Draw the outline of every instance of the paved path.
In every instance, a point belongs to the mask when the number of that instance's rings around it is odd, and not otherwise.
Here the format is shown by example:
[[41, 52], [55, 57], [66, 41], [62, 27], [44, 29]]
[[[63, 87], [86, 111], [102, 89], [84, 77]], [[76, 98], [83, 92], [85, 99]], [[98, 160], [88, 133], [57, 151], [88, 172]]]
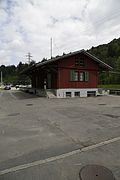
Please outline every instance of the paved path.
[[120, 178], [120, 152], [119, 154], [120, 146], [120, 97], [105, 97], [91, 98], [69, 99], [51, 99], [39, 98], [33, 95], [25, 94], [18, 91], [2, 91], [0, 94], [0, 179], [10, 180], [17, 179], [36, 179], [66, 179], [79, 179], [78, 175], [80, 168], [84, 165], [91, 163], [95, 163], [106, 166], [112, 170], [117, 178]]

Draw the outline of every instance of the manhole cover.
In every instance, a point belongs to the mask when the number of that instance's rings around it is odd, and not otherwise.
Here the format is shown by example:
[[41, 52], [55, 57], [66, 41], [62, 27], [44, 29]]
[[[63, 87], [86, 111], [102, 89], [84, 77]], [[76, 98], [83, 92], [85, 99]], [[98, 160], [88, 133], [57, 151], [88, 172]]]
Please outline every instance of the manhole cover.
[[111, 171], [105, 167], [97, 165], [88, 165], [86, 166], [81, 169], [79, 174], [80, 180], [115, 180], [115, 179]]
[[120, 116], [109, 114], [103, 114], [106, 116], [113, 118], [119, 118]]
[[20, 114], [21, 113], [11, 113], [13, 114], [8, 114], [8, 116], [16, 116]]
[[34, 104], [26, 104], [26, 106], [32, 106]]

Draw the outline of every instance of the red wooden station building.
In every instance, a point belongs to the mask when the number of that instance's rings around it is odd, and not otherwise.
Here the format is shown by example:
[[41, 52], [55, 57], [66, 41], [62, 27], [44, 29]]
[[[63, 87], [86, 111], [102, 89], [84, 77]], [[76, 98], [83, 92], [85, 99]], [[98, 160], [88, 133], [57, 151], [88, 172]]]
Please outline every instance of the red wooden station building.
[[95, 95], [95, 97], [98, 93], [98, 87], [97, 89], [98, 80], [98, 75], [100, 71], [108, 71], [112, 69], [112, 67], [111, 67], [99, 59], [84, 50], [79, 50], [81, 51], [78, 51], [67, 54], [53, 58], [50, 59], [43, 62], [37, 63], [28, 69], [27, 69], [25, 73], [31, 78], [32, 83], [32, 87], [31, 91], [41, 96], [46, 92], [46, 95], [48, 92], [48, 96], [52, 96], [52, 95], [59, 98], [72, 97], [86, 97], [90, 95]]

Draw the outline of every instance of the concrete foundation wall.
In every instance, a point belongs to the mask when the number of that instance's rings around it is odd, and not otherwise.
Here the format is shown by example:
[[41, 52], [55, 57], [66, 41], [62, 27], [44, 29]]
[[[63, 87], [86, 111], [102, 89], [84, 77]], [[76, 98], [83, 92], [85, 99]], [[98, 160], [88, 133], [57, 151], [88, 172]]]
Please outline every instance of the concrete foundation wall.
[[31, 88], [27, 90], [29, 91], [27, 92], [35, 94], [41, 97], [47, 97], [47, 94], [48, 92], [52, 94], [50, 95], [54, 95], [54, 97], [59, 98], [65, 98], [69, 97], [73, 98], [78, 97], [82, 97], [95, 96], [100, 95], [100, 93], [98, 89], [96, 88], [92, 88], [78, 89], [79, 88], [73, 89], [69, 89], [71, 88], [65, 89], [46, 89], [48, 90], [40, 89]]
[[[92, 94], [92, 92], [95, 92], [95, 96], [99, 95], [98, 94], [98, 89], [96, 88], [90, 89], [92, 88], [88, 89], [89, 88], [85, 89], [58, 89], [56, 92], [57, 99], [58, 98], [66, 98], [67, 95], [65, 94], [68, 93], [68, 94], [71, 93], [71, 96], [69, 96], [73, 98], [76, 97], [87, 97], [89, 92], [90, 93]], [[79, 96], [75, 96], [75, 93], [78, 92]]]

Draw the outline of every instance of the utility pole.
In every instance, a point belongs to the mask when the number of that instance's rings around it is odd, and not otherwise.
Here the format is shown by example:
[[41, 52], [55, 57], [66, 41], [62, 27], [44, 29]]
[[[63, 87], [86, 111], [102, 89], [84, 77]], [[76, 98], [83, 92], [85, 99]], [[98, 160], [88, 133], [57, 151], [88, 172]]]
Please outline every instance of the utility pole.
[[1, 87], [3, 85], [3, 81], [2, 72], [1, 70]]
[[51, 60], [52, 58], [52, 37], [50, 40], [50, 44], [51, 54]]
[[29, 65], [31, 61], [31, 57], [32, 57], [30, 52], [28, 52], [28, 54], [26, 56], [28, 60]]

